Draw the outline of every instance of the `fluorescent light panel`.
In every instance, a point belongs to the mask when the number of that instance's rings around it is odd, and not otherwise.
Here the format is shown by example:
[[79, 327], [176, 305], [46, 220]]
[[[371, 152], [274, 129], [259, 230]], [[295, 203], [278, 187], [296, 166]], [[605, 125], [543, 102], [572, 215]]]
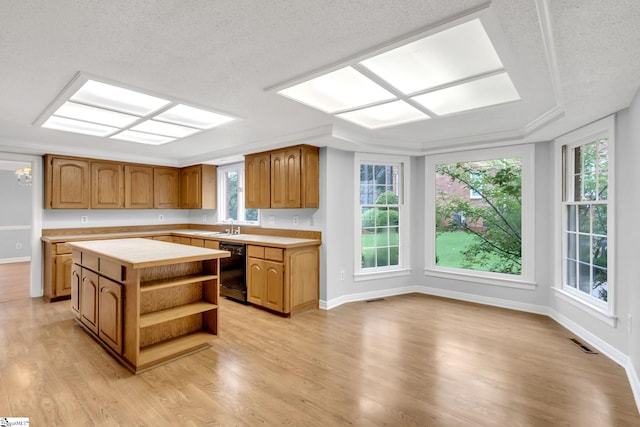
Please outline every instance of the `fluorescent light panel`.
[[345, 67], [280, 91], [278, 93], [309, 106], [331, 114], [336, 112], [359, 107], [383, 101], [394, 99], [394, 95], [351, 67]]
[[149, 114], [165, 106], [169, 105], [171, 101], [144, 94], [139, 92], [92, 80], [88, 80], [70, 99], [70, 100], [121, 112], [144, 116]]
[[180, 104], [179, 104], [156, 116], [155, 119], [177, 124], [187, 126], [194, 127], [200, 129], [210, 129], [233, 120], [235, 119], [232, 117]]
[[111, 136], [116, 139], [148, 144], [161, 144], [173, 141], [210, 129], [236, 119], [233, 117], [204, 110], [146, 94], [93, 80], [88, 80], [65, 101], [41, 126], [47, 128], [102, 137]]
[[81, 134], [105, 137], [119, 130], [118, 128], [77, 120], [62, 117], [52, 116], [44, 123], [43, 122], [42, 127], [52, 129]]
[[393, 101], [388, 103], [339, 114], [335, 116], [367, 128], [374, 129], [408, 123], [421, 120], [429, 119], [429, 116], [403, 101]]
[[170, 142], [176, 140], [176, 138], [140, 132], [130, 130], [126, 130], [110, 137], [116, 139], [139, 143], [149, 144], [154, 145], [158, 145]]
[[502, 69], [503, 65], [479, 19], [470, 21], [397, 48], [363, 61], [360, 63], [406, 95], [493, 71]]
[[[443, 115], [501, 104], [507, 102], [519, 100], [520, 96], [507, 73], [480, 19], [476, 18], [461, 24], [390, 50], [340, 69], [278, 91], [279, 94], [338, 117], [371, 129], [397, 125], [430, 118], [430, 114]], [[416, 108], [408, 103], [410, 99], [415, 100], [424, 110]]]
[[439, 115], [443, 115], [496, 105], [508, 102], [519, 100], [520, 96], [506, 72], [496, 75], [440, 90], [413, 97], [414, 100], [435, 113]]

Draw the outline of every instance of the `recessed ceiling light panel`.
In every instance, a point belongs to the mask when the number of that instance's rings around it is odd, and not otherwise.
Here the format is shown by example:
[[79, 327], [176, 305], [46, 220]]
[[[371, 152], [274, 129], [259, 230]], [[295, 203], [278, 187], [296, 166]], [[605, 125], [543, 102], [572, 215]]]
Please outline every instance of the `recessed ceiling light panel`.
[[42, 124], [42, 127], [52, 129], [75, 133], [105, 137], [119, 130], [118, 128], [77, 120], [62, 117], [52, 116]]
[[233, 120], [236, 118], [216, 113], [215, 113], [181, 104], [179, 104], [171, 108], [156, 116], [155, 119], [172, 123], [193, 127], [200, 129], [210, 129]]
[[131, 114], [144, 116], [153, 112], [169, 104], [170, 101], [160, 98], [144, 94], [139, 92], [92, 80], [88, 80], [69, 100]]
[[182, 138], [201, 132], [201, 130], [173, 124], [152, 120], [148, 120], [130, 128], [134, 131], [139, 131], [178, 138]]
[[176, 138], [134, 131], [126, 130], [110, 137], [116, 139], [139, 143], [154, 145], [158, 145], [167, 143], [176, 140]]
[[345, 67], [277, 92], [282, 95], [312, 107], [331, 114], [337, 112], [388, 100], [395, 99], [394, 95], [351, 67]]
[[507, 73], [503, 73], [436, 91], [413, 97], [414, 100], [435, 113], [439, 115], [443, 115], [496, 105], [513, 101], [518, 101], [520, 97]]
[[470, 21], [378, 55], [361, 62], [361, 64], [405, 94], [410, 94], [481, 74], [502, 69], [503, 65], [479, 19], [475, 19]]
[[86, 105], [68, 101], [55, 111], [54, 115], [69, 118], [121, 128], [128, 126], [140, 119], [140, 117]]
[[374, 129], [404, 124], [421, 120], [429, 119], [429, 116], [403, 101], [394, 101], [392, 102], [339, 114], [335, 116], [367, 128]]

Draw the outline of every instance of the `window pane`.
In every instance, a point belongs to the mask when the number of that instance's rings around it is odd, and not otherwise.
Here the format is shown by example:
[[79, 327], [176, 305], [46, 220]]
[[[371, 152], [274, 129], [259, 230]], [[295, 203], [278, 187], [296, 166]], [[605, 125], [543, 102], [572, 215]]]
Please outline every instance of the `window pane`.
[[607, 200], [608, 198], [608, 175], [605, 173], [603, 173], [598, 176], [598, 200]]
[[569, 260], [567, 262], [567, 285], [572, 286], [570, 287], [577, 288], [576, 273], [577, 264], [575, 261]]
[[608, 170], [608, 138], [604, 138], [599, 140], [598, 155], [598, 169], [603, 172]]
[[588, 294], [589, 294], [591, 289], [590, 272], [590, 268], [589, 264], [579, 263], [579, 284], [579, 290]]
[[369, 268], [376, 267], [375, 253], [375, 249], [369, 248], [362, 250], [362, 267], [365, 268]]
[[579, 211], [579, 232], [590, 233], [590, 205], [582, 205], [578, 207]]
[[607, 271], [608, 270], [594, 267], [593, 270], [593, 282], [594, 280], [592, 295], [593, 296], [601, 300], [606, 302], [608, 298], [607, 291]]
[[574, 206], [567, 206], [567, 230], [570, 231], [576, 231], [576, 207]]
[[399, 265], [399, 247], [393, 247], [389, 248], [389, 264], [392, 265]]
[[607, 205], [594, 205], [593, 208], [594, 209], [593, 216], [593, 234], [607, 235]]
[[607, 237], [593, 237], [592, 258], [592, 263], [597, 266], [603, 267], [607, 267], [607, 254], [608, 250], [607, 245]]
[[582, 154], [583, 158], [583, 172], [587, 173], [595, 171], [596, 156], [597, 150], [596, 146], [596, 142], [594, 141], [583, 146]]
[[579, 235], [579, 261], [586, 263], [590, 263], [590, 251], [591, 247], [590, 242], [590, 236], [586, 235]]
[[[436, 239], [436, 265], [441, 266], [510, 274], [522, 274], [521, 209], [521, 196], [522, 162], [520, 158], [509, 158], [436, 165], [436, 228], [438, 232]], [[481, 198], [473, 197], [469, 182], [482, 190]], [[389, 221], [393, 221], [392, 212]]]
[[258, 209], [246, 209], [245, 212], [245, 220], [248, 221], [258, 221]]
[[231, 171], [224, 174], [225, 180], [225, 185], [226, 193], [225, 191], [226, 203], [226, 210], [225, 214], [227, 219], [234, 220], [238, 220], [238, 208], [237, 204], [238, 188], [237, 184], [238, 182], [238, 171]]
[[578, 259], [577, 258], [576, 245], [576, 241], [577, 235], [572, 233], [568, 233], [567, 236], [567, 250], [568, 248], [567, 258], [574, 260]]
[[582, 187], [583, 185], [582, 194], [582, 201], [592, 200], [596, 200], [597, 193], [596, 182], [596, 176], [595, 172], [585, 173], [582, 177]]
[[377, 253], [377, 266], [388, 266], [389, 264], [389, 257], [388, 248], [384, 247], [386, 248], [378, 248]]

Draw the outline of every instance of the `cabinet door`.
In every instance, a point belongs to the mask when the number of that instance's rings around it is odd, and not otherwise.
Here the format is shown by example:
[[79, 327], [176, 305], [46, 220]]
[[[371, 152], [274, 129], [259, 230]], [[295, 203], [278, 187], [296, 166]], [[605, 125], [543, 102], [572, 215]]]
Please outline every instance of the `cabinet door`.
[[98, 298], [99, 302], [98, 317], [98, 323], [99, 329], [98, 336], [117, 353], [121, 353], [122, 349], [122, 287], [117, 283], [103, 277], [99, 277], [99, 293]]
[[201, 169], [197, 166], [190, 167], [184, 168], [180, 171], [181, 186], [180, 190], [181, 194], [181, 198], [180, 207], [184, 209], [199, 209], [202, 203], [201, 198]]
[[125, 193], [124, 208], [147, 209], [153, 208], [153, 183], [154, 179], [153, 174], [153, 167], [144, 166], [124, 165], [124, 183]]
[[48, 200], [46, 200], [45, 207], [64, 209], [85, 209], [89, 208], [90, 202], [90, 170], [89, 161], [54, 157], [47, 160], [47, 165], [48, 170], [46, 176], [51, 181], [47, 184], [45, 196]]
[[319, 208], [319, 187], [320, 183], [319, 176], [319, 151], [318, 147], [306, 146], [302, 148], [301, 167], [301, 176], [302, 180], [301, 187], [302, 191], [301, 198], [301, 208]]
[[66, 254], [62, 255], [58, 255], [54, 257], [54, 272], [55, 270], [53, 289], [53, 297], [67, 296], [71, 294], [72, 283], [71, 282], [71, 271], [73, 263], [71, 254]]
[[124, 173], [122, 164], [102, 162], [91, 162], [91, 208], [95, 209], [124, 208], [124, 202], [123, 191], [124, 187]]
[[71, 306], [73, 314], [76, 318], [80, 318], [80, 295], [80, 291], [82, 276], [82, 271], [81, 267], [77, 264], [73, 264], [71, 270]]
[[259, 305], [263, 305], [264, 291], [266, 283], [264, 260], [249, 257], [247, 260], [247, 275], [246, 279], [247, 287], [247, 301]]
[[271, 158], [269, 154], [260, 154], [262, 155], [247, 156], [245, 160], [245, 208], [271, 208]]
[[284, 273], [283, 264], [269, 261], [263, 261], [264, 271], [264, 291], [263, 306], [270, 309], [282, 312], [284, 308]]
[[301, 207], [300, 191], [301, 191], [300, 158], [300, 148], [271, 153], [271, 208], [297, 208]]
[[219, 241], [213, 240], [204, 240], [204, 247], [206, 248], [219, 250]]
[[153, 190], [154, 198], [153, 207], [161, 209], [176, 209], [180, 207], [180, 170], [175, 168], [161, 167], [154, 167], [154, 177]]
[[80, 310], [80, 318], [83, 324], [96, 334], [98, 334], [98, 310], [99, 276], [95, 273], [86, 269], [82, 269], [82, 274], [80, 288], [80, 302], [79, 306]]

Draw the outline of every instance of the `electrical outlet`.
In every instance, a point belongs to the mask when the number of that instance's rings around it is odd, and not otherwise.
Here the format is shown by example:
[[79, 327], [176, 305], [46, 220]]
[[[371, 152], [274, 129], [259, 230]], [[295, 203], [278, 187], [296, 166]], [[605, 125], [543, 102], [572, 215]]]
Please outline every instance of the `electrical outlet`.
[[268, 217], [268, 224], [270, 225], [274, 225], [275, 223], [275, 216], [271, 215], [269, 216]]
[[299, 223], [299, 216], [295, 215], [293, 217], [293, 225], [298, 225]]
[[203, 222], [206, 222], [207, 220], [207, 216], [205, 215], [204, 214], [202, 218]]
[[80, 220], [82, 224], [83, 223], [88, 223], [88, 216], [81, 216]]
[[340, 272], [340, 280], [345, 280], [345, 272], [346, 271], [342, 270]]
[[164, 221], [164, 215], [160, 214], [158, 217], [159, 222], [160, 221]]
[[20, 250], [22, 248], [22, 244], [20, 243], [16, 243], [16, 250]]

